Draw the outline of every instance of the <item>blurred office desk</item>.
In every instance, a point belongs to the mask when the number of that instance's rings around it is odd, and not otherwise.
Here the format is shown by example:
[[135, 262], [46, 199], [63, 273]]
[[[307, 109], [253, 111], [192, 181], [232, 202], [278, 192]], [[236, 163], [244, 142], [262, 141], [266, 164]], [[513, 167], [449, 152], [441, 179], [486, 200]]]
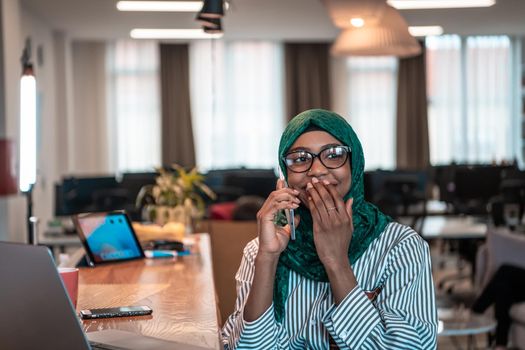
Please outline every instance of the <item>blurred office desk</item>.
[[162, 339], [181, 342], [216, 350], [221, 349], [218, 334], [219, 328], [217, 307], [211, 259], [209, 234], [196, 234], [194, 247], [196, 252], [186, 256], [163, 259], [146, 259], [103, 265], [93, 268], [80, 268], [79, 284], [78, 310], [84, 309], [136, 305], [148, 305], [154, 310], [151, 316], [100, 319], [82, 321], [85, 332], [108, 329], [116, 329], [138, 333]]
[[59, 235], [49, 235], [45, 234], [40, 236], [38, 240], [38, 244], [48, 246], [52, 251], [54, 256], [57, 257], [61, 253], [65, 253], [67, 247], [73, 247], [78, 248], [82, 246], [81, 242], [77, 234], [71, 235], [67, 235], [63, 234]]
[[[468, 279], [472, 280], [475, 275], [476, 269], [476, 262], [475, 260], [477, 249], [481, 241], [485, 239], [488, 227], [487, 223], [478, 218], [470, 216], [428, 216], [423, 219], [421, 233], [422, 237], [427, 241], [434, 240], [441, 240], [441, 243], [447, 242], [448, 248], [455, 250], [458, 257], [459, 257], [457, 271], [450, 275], [442, 277], [437, 285], [438, 290], [446, 289], [448, 293], [452, 293], [455, 285], [461, 280]], [[440, 254], [433, 257], [433, 265], [443, 267], [450, 256], [445, 253], [446, 246], [442, 244]], [[464, 261], [469, 262], [471, 269], [463, 273], [461, 263]]]
[[429, 216], [419, 219], [422, 220], [421, 230], [421, 234], [426, 240], [437, 239], [481, 239], [485, 238], [487, 229], [487, 223], [475, 217], [469, 216]]

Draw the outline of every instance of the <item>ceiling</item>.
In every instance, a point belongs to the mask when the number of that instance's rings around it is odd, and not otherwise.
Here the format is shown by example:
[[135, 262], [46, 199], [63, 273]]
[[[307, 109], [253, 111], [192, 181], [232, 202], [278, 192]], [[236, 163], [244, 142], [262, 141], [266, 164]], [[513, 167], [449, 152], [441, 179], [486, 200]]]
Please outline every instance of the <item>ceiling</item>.
[[[129, 38], [129, 31], [133, 28], [199, 28], [194, 19], [195, 14], [187, 13], [154, 13], [118, 12], [115, 6], [116, 0], [21, 0], [23, 8], [48, 24], [54, 29], [63, 31], [74, 39], [92, 39], [96, 40], [120, 38]], [[339, 30], [333, 25], [321, 0], [230, 0], [231, 6], [223, 21], [223, 27], [225, 31], [224, 39], [263, 39], [307, 41], [334, 40]], [[437, 10], [406, 10], [401, 12], [410, 25], [441, 25], [446, 33], [469, 34], [500, 34], [525, 35], [525, 0], [497, 0], [496, 5], [488, 8]]]

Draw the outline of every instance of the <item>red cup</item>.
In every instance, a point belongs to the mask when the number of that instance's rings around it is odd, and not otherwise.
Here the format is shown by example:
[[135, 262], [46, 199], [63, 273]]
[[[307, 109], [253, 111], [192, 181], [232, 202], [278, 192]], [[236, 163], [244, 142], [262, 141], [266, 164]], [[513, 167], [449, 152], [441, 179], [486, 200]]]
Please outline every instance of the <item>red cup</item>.
[[68, 294], [69, 297], [75, 309], [77, 305], [78, 289], [78, 276], [79, 272], [78, 268], [59, 267], [58, 270]]

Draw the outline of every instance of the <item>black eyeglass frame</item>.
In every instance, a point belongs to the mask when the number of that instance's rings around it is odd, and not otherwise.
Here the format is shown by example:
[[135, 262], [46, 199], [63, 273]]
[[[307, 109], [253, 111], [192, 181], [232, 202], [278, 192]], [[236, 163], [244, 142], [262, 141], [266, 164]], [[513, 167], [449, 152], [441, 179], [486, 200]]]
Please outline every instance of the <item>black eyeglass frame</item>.
[[[320, 152], [316, 154], [312, 152], [304, 150], [299, 150], [287, 153], [286, 155], [282, 157], [282, 161], [283, 161], [287, 169], [295, 173], [303, 173], [308, 172], [311, 168], [316, 158], [318, 158], [321, 163], [325, 168], [330, 169], [337, 169], [345, 165], [350, 157], [352, 152], [350, 147], [345, 145], [332, 145], [325, 148], [320, 151]], [[345, 149], [347, 153], [345, 159], [340, 166], [334, 167], [327, 166], [319, 156], [323, 152], [327, 150], [334, 148], [341, 148]], [[312, 158], [309, 166], [306, 170], [300, 171], [295, 171], [289, 167], [286, 160], [287, 156], [296, 153], [300, 152], [309, 154]]]

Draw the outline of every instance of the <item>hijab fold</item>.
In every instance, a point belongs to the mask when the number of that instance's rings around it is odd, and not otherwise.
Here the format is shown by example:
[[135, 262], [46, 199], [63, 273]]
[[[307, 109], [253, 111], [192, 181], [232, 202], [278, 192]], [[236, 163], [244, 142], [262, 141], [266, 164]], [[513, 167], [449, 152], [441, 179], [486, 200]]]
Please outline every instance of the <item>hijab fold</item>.
[[[392, 219], [384, 214], [374, 205], [365, 201], [363, 180], [364, 168], [364, 156], [360, 141], [352, 128], [345, 119], [333, 112], [320, 109], [312, 109], [301, 113], [290, 121], [282, 135], [279, 146], [279, 162], [282, 170], [286, 170], [283, 158], [295, 141], [308, 127], [315, 126], [327, 132], [351, 149], [350, 161], [351, 169], [351, 186], [344, 198], [345, 203], [348, 199], [353, 198], [353, 218], [354, 230], [348, 253], [349, 262], [352, 266], [361, 256], [372, 242], [381, 234], [386, 226]], [[328, 276], [316, 252], [312, 231], [313, 223], [309, 210], [302, 206], [297, 209], [301, 221], [296, 229], [296, 237], [294, 241], [290, 240], [287, 247], [280, 255], [274, 287], [274, 307], [276, 320], [281, 323], [284, 316], [286, 300], [288, 296], [288, 286], [290, 270], [294, 271], [300, 275], [319, 282], [328, 282]]]

